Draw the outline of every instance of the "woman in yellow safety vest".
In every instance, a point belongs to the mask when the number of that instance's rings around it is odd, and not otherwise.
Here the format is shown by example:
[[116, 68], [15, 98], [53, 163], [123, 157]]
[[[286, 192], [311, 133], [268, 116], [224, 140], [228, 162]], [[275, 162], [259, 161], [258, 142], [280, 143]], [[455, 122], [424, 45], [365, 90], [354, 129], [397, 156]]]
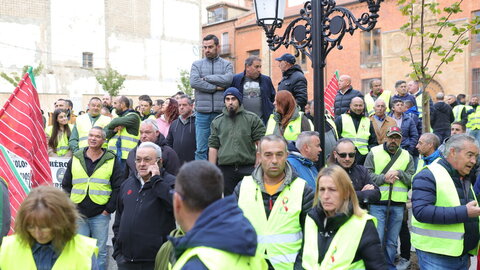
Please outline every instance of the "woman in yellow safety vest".
[[55, 270], [72, 269], [83, 270], [98, 269], [96, 259], [98, 250], [95, 239], [76, 234], [76, 223], [79, 218], [79, 214], [74, 203], [70, 201], [65, 192], [50, 186], [41, 186], [32, 190], [21, 205], [15, 219], [15, 234], [4, 238], [0, 251], [0, 269], [4, 270], [31, 269], [50, 269]]
[[68, 142], [70, 137], [72, 127], [68, 123], [68, 119], [65, 111], [61, 109], [56, 109], [54, 112], [52, 117], [53, 121], [52, 126], [48, 126], [45, 130], [48, 140], [48, 155], [51, 157], [71, 157], [72, 155]]
[[317, 189], [315, 193], [314, 206], [308, 214], [305, 221], [304, 240], [302, 258], [302, 265], [305, 270], [316, 269], [388, 269], [375, 224], [375, 218], [369, 215], [359, 207], [359, 203], [349, 177], [345, 170], [337, 165], [332, 165], [321, 170], [317, 177]]
[[266, 135], [276, 134], [277, 135], [282, 136], [289, 141], [295, 141], [300, 133], [304, 131], [313, 131], [313, 123], [305, 116], [304, 112], [300, 111], [300, 107], [297, 104], [292, 94], [286, 90], [277, 91], [275, 98], [275, 110], [270, 116], [266, 128]]

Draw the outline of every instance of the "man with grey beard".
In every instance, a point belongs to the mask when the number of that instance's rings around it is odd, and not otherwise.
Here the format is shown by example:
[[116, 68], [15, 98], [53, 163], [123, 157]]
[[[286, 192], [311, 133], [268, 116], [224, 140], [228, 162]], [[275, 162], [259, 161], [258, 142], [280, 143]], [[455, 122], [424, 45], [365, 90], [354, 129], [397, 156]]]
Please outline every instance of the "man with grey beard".
[[211, 126], [211, 134], [208, 141], [209, 151], [208, 156], [211, 163], [218, 165], [224, 176], [224, 194], [228, 195], [232, 194], [235, 187], [242, 178], [247, 175], [251, 175], [256, 163], [256, 145], [266, 131], [263, 121], [254, 113], [245, 110], [242, 104], [243, 95], [236, 87], [229, 87], [223, 94], [225, 106], [222, 113], [213, 120]]

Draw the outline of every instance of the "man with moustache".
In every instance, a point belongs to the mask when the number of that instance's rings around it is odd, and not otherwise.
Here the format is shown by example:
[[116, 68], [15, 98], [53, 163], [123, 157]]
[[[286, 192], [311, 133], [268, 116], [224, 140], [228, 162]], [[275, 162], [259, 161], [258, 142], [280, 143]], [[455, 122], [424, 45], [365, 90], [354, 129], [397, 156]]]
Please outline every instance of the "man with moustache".
[[245, 110], [242, 104], [243, 96], [241, 92], [235, 87], [231, 87], [224, 91], [224, 96], [225, 107], [222, 113], [213, 120], [211, 126], [211, 134], [208, 141], [209, 151], [208, 155], [210, 162], [219, 166], [224, 176], [224, 194], [228, 195], [232, 194], [234, 189], [237, 184], [243, 177], [252, 173], [256, 160], [256, 146], [266, 131], [265, 127], [261, 119], [254, 113]]
[[377, 229], [384, 248], [387, 261], [390, 270], [397, 269], [394, 263], [397, 250], [397, 241], [401, 227], [405, 208], [408, 196], [408, 191], [411, 185], [411, 178], [415, 171], [413, 159], [407, 150], [401, 149], [400, 146], [402, 139], [402, 131], [399, 127], [395, 126], [388, 129], [387, 135], [387, 140], [384, 144], [373, 147], [367, 156], [364, 165], [367, 169], [373, 182], [379, 187], [381, 195], [380, 201], [370, 205], [370, 214], [376, 217], [378, 221]]

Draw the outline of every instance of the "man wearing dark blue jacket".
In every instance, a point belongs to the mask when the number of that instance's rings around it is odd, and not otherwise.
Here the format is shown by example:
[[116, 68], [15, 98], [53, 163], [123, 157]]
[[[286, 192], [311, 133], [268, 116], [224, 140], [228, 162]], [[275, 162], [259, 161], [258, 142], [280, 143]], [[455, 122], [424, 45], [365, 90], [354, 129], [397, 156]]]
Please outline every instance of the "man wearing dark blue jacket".
[[172, 266], [174, 270], [180, 269], [187, 270], [227, 269], [231, 267], [235, 269], [258, 270], [266, 269], [266, 263], [260, 256], [256, 256], [257, 242], [257, 235], [252, 225], [244, 216], [237, 204], [236, 199], [232, 196], [223, 197], [223, 179], [222, 172], [214, 165], [205, 161], [193, 161], [183, 165], [177, 176], [173, 198], [174, 212], [177, 223], [186, 234], [182, 237], [170, 238], [175, 248], [176, 263]]
[[260, 57], [254, 56], [250, 56], [245, 61], [245, 68], [244, 72], [237, 74], [233, 77], [232, 85], [230, 86], [237, 88], [243, 95], [243, 99], [242, 103], [246, 110], [253, 112], [259, 116], [265, 125], [273, 111], [273, 103], [275, 99], [275, 90], [270, 77], [261, 74], [261, 68], [262, 66]]
[[478, 143], [473, 137], [463, 134], [451, 136], [445, 145], [444, 158], [429, 165], [415, 176], [413, 182], [412, 205], [413, 213], [411, 235], [412, 244], [416, 249], [420, 269], [468, 269], [470, 260], [469, 253], [475, 252], [479, 244], [479, 224], [480, 208], [472, 190], [469, 175], [476, 162], [479, 151]]
[[315, 131], [304, 131], [297, 137], [297, 141], [295, 142], [295, 146], [290, 149], [293, 143], [289, 144], [289, 155], [287, 160], [290, 164], [295, 170], [298, 174], [300, 178], [304, 179], [310, 187], [314, 190], [316, 189], [316, 178], [318, 174], [318, 170], [315, 163], [318, 161], [320, 152], [322, 151], [320, 144], [319, 133]]

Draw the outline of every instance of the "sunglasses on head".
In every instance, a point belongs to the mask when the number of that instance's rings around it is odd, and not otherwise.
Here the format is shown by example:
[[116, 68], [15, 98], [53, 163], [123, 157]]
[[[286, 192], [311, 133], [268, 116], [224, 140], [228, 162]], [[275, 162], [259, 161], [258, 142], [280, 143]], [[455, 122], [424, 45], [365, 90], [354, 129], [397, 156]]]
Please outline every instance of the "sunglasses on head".
[[338, 155], [342, 158], [346, 158], [347, 156], [347, 154], [350, 158], [354, 158], [355, 156], [355, 152], [350, 152], [352, 153], [338, 153]]

